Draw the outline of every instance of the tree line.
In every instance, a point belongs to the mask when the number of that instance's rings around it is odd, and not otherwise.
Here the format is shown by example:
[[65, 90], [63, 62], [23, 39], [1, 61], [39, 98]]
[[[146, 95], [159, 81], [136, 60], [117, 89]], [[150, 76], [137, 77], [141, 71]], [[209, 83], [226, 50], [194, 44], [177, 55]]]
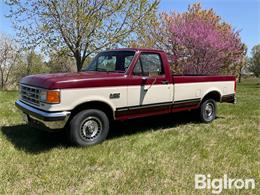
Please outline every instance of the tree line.
[[0, 90], [11, 89], [15, 89], [20, 79], [25, 76], [33, 74], [45, 73], [66, 72], [76, 72], [73, 59], [65, 55], [58, 53], [53, 52], [49, 54], [49, 59], [46, 60], [43, 55], [35, 51], [35, 48], [24, 48], [20, 47], [20, 45], [16, 43], [14, 39], [3, 34], [0, 34]]
[[203, 9], [200, 3], [190, 5], [186, 12], [158, 13], [159, 0], [150, 1], [146, 0], [77, 0], [73, 1], [69, 0], [60, 1], [54, 0], [27, 0], [23, 1], [7, 0], [5, 2], [9, 7], [9, 13], [7, 17], [11, 20], [16, 31], [15, 40], [2, 34], [0, 42], [1, 84], [0, 88], [5, 89], [15, 84], [22, 77], [29, 74], [55, 72], [81, 71], [82, 67], [87, 65], [93, 56], [98, 52], [109, 48], [122, 47], [147, 47], [165, 50], [168, 54], [173, 72], [177, 74], [230, 74], [241, 75], [241, 71], [246, 67], [253, 72], [259, 72], [259, 56], [259, 46], [254, 47], [251, 60], [246, 57], [247, 47], [241, 40], [239, 32], [217, 15], [213, 9]]

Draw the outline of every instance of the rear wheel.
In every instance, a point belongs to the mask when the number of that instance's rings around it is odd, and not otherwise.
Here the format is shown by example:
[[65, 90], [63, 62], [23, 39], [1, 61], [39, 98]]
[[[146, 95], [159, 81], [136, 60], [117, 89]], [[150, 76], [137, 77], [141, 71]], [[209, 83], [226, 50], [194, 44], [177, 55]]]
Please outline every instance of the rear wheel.
[[216, 104], [215, 100], [211, 99], [208, 99], [206, 100], [201, 104], [200, 109], [200, 120], [203, 122], [208, 123], [213, 121], [216, 117]]
[[73, 145], [81, 146], [85, 146], [92, 145], [100, 143], [105, 140], [108, 134], [109, 130], [109, 120], [107, 116], [103, 111], [95, 109], [88, 109], [90, 110], [85, 110], [80, 112], [74, 116], [70, 123], [69, 133], [69, 137], [70, 141]]

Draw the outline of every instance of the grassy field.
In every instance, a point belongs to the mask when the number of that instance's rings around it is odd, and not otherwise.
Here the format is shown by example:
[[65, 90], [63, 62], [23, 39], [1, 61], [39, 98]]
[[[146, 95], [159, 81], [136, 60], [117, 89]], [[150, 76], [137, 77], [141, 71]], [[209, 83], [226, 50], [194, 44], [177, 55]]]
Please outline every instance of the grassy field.
[[98, 194], [102, 193], [133, 194], [201, 194], [210, 193], [210, 190], [194, 190], [194, 177], [195, 173], [206, 174], [211, 174], [211, 178], [221, 178], [225, 173], [231, 178], [254, 178], [256, 182], [256, 189], [247, 191], [224, 190], [224, 194], [260, 194], [260, 85], [256, 84], [258, 80], [247, 80], [238, 85], [237, 94], [238, 105], [224, 104], [218, 105], [217, 119], [212, 124], [200, 124], [188, 113], [182, 113], [171, 115], [134, 120], [122, 123], [117, 123], [110, 134], [108, 140], [99, 145], [86, 148], [75, 148], [67, 145], [62, 133], [49, 133], [36, 130], [25, 126], [13, 102], [17, 99], [17, 92], [0, 92], [0, 194], [39, 194], [43, 193], [54, 194], [80, 194], [91, 193]]

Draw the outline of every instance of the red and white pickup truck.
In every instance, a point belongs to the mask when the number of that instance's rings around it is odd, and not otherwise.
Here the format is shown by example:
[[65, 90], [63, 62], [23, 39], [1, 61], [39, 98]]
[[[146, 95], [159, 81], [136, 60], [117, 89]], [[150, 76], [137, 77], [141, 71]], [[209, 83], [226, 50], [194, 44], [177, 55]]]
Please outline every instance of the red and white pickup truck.
[[136, 49], [128, 48], [105, 51], [98, 54], [86, 70], [76, 73], [66, 73], [34, 75], [23, 78], [20, 82], [20, 99], [16, 101], [16, 106], [21, 109], [28, 123], [38, 127], [44, 127], [48, 129], [67, 129], [69, 137], [72, 143], [76, 145], [83, 146], [90, 145], [102, 142], [106, 138], [109, 131], [110, 125], [113, 120], [124, 120], [141, 117], [164, 114], [188, 110], [193, 110], [197, 109], [201, 119], [204, 122], [210, 122], [216, 118], [216, 102], [226, 102], [235, 103], [236, 81], [235, 76], [204, 76], [172, 75], [166, 54], [162, 50], [146, 49]]

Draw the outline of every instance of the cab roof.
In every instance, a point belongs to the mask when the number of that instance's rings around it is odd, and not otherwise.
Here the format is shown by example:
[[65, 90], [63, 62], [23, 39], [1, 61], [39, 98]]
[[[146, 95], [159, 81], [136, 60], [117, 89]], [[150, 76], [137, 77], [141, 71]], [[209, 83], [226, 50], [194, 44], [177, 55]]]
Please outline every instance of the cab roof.
[[151, 52], [163, 52], [163, 50], [156, 49], [150, 48], [116, 48], [114, 49], [109, 50], [112, 51], [136, 51]]

